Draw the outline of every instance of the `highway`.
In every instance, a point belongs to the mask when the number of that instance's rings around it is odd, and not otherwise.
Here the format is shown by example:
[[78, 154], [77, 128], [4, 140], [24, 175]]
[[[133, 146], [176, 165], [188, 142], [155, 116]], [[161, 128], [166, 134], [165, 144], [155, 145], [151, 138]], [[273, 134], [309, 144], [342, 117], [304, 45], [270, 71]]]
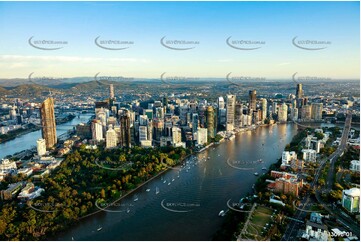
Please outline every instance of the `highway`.
[[[344, 151], [346, 147], [349, 133], [351, 125], [352, 115], [348, 111], [343, 132], [340, 143], [337, 149], [328, 157], [321, 160], [319, 168], [316, 171], [313, 182], [310, 184], [311, 188], [316, 188], [317, 182], [324, 167], [327, 161], [330, 161], [330, 167], [327, 179], [327, 190], [325, 191], [330, 191], [332, 189], [334, 173], [334, 163], [338, 158]], [[300, 210], [297, 210], [294, 217], [295, 220], [290, 220], [287, 228], [282, 238], [282, 239], [287, 241], [292, 240], [296, 240], [298, 230], [300, 223], [296, 220], [304, 220], [308, 213]], [[359, 225], [355, 226], [356, 223], [343, 215], [337, 215], [324, 203], [320, 199], [320, 190], [316, 189], [316, 197], [319, 203], [325, 205], [326, 210], [344, 223], [348, 225], [351, 231], [359, 236], [360, 232]], [[301, 201], [302, 206], [301, 209], [307, 209], [308, 205], [310, 201], [310, 194], [307, 194]]]

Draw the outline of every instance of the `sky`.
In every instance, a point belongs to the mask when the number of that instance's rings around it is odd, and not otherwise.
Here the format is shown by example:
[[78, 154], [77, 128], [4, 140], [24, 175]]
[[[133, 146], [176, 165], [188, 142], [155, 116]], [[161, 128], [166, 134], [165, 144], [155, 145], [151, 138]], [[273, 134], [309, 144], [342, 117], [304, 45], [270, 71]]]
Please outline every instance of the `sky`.
[[[360, 79], [360, 9], [359, 2], [0, 2], [0, 78], [27, 78], [31, 72], [33, 76], [64, 77], [94, 76], [97, 72], [104, 76], [118, 76], [138, 78], [159, 78], [163, 72], [170, 76], [223, 78], [229, 73], [235, 76], [272, 79], [289, 79], [295, 72], [300, 77], [314, 77], [338, 79]], [[132, 44], [105, 44], [103, 40], [128, 41]], [[168, 43], [172, 40], [193, 41], [185, 45]], [[43, 44], [42, 40], [66, 42], [63, 44]], [[308, 40], [324, 42], [316, 44], [304, 42]], [[122, 48], [129, 47], [122, 50], [110, 50], [105, 48]], [[252, 50], [241, 50], [236, 48], [256, 48]], [[246, 41], [258, 41], [255, 45]], [[61, 47], [55, 50], [43, 50], [47, 49]], [[178, 50], [183, 48], [192, 48], [187, 50]]]

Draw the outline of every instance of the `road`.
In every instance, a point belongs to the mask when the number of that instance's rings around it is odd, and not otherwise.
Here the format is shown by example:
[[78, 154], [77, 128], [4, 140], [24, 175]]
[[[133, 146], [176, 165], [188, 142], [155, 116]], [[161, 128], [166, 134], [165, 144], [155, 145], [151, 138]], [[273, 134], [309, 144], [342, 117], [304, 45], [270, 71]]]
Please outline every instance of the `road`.
[[335, 173], [335, 163], [344, 151], [347, 146], [348, 135], [351, 127], [351, 123], [352, 115], [348, 113], [346, 118], [345, 125], [343, 133], [340, 144], [336, 151], [331, 155], [330, 160], [330, 168], [328, 173], [326, 186], [324, 189], [320, 189], [316, 190], [316, 197], [318, 202], [323, 205], [323, 206], [329, 213], [329, 214], [333, 216], [340, 221], [343, 225], [350, 230], [345, 232], [351, 232], [356, 236], [360, 237], [360, 225], [346, 214], [342, 212], [338, 209], [331, 209], [331, 206], [321, 199], [321, 195], [323, 191], [327, 193], [331, 191], [333, 186]]
[[[348, 136], [351, 125], [351, 120], [352, 116], [350, 112], [348, 112], [346, 117], [345, 124], [340, 144], [336, 150], [329, 157], [321, 159], [319, 168], [316, 171], [313, 182], [310, 184], [312, 188], [315, 188], [318, 180], [323, 169], [328, 160], [330, 161], [330, 168], [327, 179], [327, 188], [329, 192], [332, 188], [334, 176], [334, 163], [338, 158], [344, 151], [346, 147], [347, 143]], [[295, 240], [296, 238], [300, 222], [296, 221], [297, 220], [303, 220], [307, 216], [307, 212], [304, 212], [300, 210], [297, 210], [294, 217], [296, 220], [291, 220], [281, 240]], [[303, 198], [301, 202], [302, 206], [301, 209], [307, 208], [310, 201], [310, 193]], [[351, 228], [350, 228], [353, 233], [359, 235], [360, 231], [358, 226], [356, 229], [356, 226], [350, 224]], [[336, 217], [340, 217], [340, 220], [347, 223], [354, 222], [349, 219], [343, 218], [341, 216], [337, 216], [333, 215]], [[331, 209], [326, 206], [329, 210], [330, 214], [334, 214]], [[317, 195], [320, 191], [316, 188], [316, 199]], [[324, 204], [319, 199], [318, 200], [320, 204]]]

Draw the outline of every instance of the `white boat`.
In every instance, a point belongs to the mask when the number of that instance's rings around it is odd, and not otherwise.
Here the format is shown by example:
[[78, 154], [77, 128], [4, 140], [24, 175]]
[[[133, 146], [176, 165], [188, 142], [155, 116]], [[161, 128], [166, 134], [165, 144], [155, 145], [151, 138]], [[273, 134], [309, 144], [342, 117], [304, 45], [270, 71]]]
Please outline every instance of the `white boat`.
[[260, 175], [256, 172], [253, 174], [256, 176]]
[[146, 192], [149, 192], [150, 191], [149, 187], [147, 190], [146, 188]]
[[134, 198], [134, 202], [138, 201], [138, 197], [136, 195]]
[[100, 227], [96, 230], [99, 231], [103, 230], [102, 229], [102, 227]]
[[224, 210], [222, 210], [220, 211], [218, 216], [222, 216], [222, 218], [225, 214]]
[[128, 209], [127, 207], [127, 213], [131, 212], [130, 211], [129, 207]]
[[159, 188], [157, 186], [156, 188], [156, 194], [160, 193], [159, 192]]
[[266, 167], [262, 167], [262, 170], [267, 170], [267, 168]]
[[165, 179], [163, 183], [166, 183], [166, 181]]
[[168, 185], [172, 184], [170, 183], [169, 181]]
[[175, 179], [172, 179], [173, 182]]

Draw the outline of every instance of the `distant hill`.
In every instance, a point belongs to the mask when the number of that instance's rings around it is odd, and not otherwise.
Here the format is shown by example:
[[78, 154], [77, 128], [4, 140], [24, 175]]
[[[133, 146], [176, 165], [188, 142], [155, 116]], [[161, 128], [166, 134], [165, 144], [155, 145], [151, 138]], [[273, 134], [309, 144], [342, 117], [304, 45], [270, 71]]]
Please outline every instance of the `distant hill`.
[[9, 93], [10, 92], [6, 89], [0, 86], [0, 95], [8, 95]]
[[49, 87], [36, 84], [23, 84], [10, 89], [8, 89], [9, 93], [9, 94], [17, 96], [43, 96], [48, 95], [50, 91], [55, 94], [56, 93], [62, 93], [62, 92], [58, 90], [53, 88], [49, 88]]

